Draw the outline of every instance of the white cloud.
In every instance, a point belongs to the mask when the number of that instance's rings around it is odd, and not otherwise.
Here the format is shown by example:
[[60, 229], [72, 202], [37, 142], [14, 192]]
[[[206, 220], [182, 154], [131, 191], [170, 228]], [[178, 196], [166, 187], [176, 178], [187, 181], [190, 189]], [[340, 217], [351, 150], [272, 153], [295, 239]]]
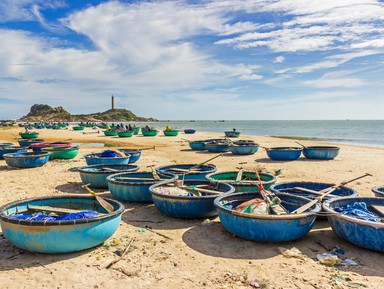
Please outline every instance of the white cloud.
[[280, 56], [276, 57], [273, 61], [273, 63], [283, 63], [285, 61], [285, 57], [283, 56]]

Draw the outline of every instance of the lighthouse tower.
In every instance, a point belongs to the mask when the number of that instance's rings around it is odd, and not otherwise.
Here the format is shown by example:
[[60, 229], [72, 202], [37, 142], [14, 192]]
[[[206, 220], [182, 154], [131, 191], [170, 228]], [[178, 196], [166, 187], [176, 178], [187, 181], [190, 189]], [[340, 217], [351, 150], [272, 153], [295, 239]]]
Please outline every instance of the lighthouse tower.
[[111, 109], [114, 110], [114, 96], [112, 96], [111, 99]]

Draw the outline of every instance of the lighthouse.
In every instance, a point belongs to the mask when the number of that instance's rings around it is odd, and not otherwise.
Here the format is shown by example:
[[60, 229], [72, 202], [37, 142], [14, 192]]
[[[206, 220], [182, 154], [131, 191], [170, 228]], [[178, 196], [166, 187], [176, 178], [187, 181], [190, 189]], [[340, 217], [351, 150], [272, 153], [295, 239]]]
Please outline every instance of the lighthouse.
[[112, 96], [111, 99], [111, 109], [114, 110], [114, 96]]

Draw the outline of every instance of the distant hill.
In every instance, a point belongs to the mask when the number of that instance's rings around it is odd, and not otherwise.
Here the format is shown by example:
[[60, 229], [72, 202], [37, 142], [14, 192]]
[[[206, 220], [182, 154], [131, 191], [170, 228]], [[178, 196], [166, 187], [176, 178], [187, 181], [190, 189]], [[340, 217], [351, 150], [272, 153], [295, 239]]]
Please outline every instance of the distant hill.
[[25, 116], [19, 119], [19, 121], [29, 121], [33, 122], [42, 121], [61, 121], [74, 122], [78, 121], [99, 122], [104, 121], [115, 122], [138, 121], [158, 121], [157, 119], [140, 117], [136, 115], [130, 111], [125, 109], [110, 109], [104, 112], [88, 114], [72, 115], [68, 112], [61, 106], [53, 108], [51, 106], [44, 104], [34, 104], [31, 108], [29, 113]]

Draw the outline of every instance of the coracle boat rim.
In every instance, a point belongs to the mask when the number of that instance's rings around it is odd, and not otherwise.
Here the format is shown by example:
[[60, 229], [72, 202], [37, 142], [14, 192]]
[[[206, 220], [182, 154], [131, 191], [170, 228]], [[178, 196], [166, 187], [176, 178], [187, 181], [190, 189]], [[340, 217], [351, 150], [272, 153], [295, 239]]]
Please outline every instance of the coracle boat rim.
[[[215, 195], [195, 196], [182, 196], [168, 195], [164, 194], [154, 191], [155, 188], [153, 187], [158, 187], [173, 182], [172, 180], [166, 180], [168, 181], [164, 181], [156, 183], [149, 187], [149, 192], [150, 190], [151, 196], [153, 194], [162, 198], [169, 199], [186, 200], [190, 200], [209, 199], [215, 199], [219, 196], [230, 194], [232, 193], [230, 192], [223, 192], [220, 194]], [[208, 182], [213, 184], [216, 182]]]
[[306, 146], [306, 147], [302, 149], [307, 150], [339, 150], [340, 148], [341, 147], [333, 146]]
[[51, 152], [33, 152], [33, 154], [30, 152], [20, 152], [18, 153], [12, 153], [4, 154], [3, 157], [5, 158], [9, 157], [14, 158], [32, 158], [44, 156], [47, 156], [51, 154]]
[[[255, 182], [259, 183], [257, 179], [253, 180], [250, 180], [250, 182], [246, 182], [233, 180], [219, 179], [221, 180], [215, 179], [209, 179], [212, 175], [227, 174], [234, 174], [234, 177], [236, 177], [238, 173], [238, 171], [224, 171], [220, 172], [216, 172], [208, 174], [206, 177], [208, 180], [217, 181], [223, 182], [231, 184], [240, 184], [244, 185], [253, 186]], [[277, 178], [271, 174], [267, 173], [259, 173], [260, 179], [262, 175], [273, 177], [270, 181], [265, 181], [261, 180], [261, 183], [264, 185], [274, 184], [276, 182]], [[244, 169], [243, 174], [249, 173], [253, 173], [254, 175], [254, 171], [249, 171], [245, 170]]]
[[380, 197], [341, 197], [339, 198], [335, 198], [324, 201], [322, 206], [324, 210], [325, 211], [332, 214], [332, 217], [336, 217], [357, 224], [372, 227], [376, 229], [383, 230], [384, 230], [384, 223], [378, 223], [359, 219], [348, 216], [336, 211], [332, 208], [330, 207], [330, 203], [333, 202], [337, 201], [358, 199], [360, 201], [368, 200], [373, 199], [382, 199], [384, 204], [384, 198]]
[[24, 220], [16, 219], [4, 213], [7, 210], [12, 207], [16, 207], [22, 205], [26, 205], [30, 202], [47, 201], [51, 200], [66, 199], [87, 199], [94, 200], [94, 196], [86, 196], [64, 195], [59, 197], [55, 196], [35, 198], [31, 198], [12, 202], [0, 207], [0, 220], [6, 222], [16, 224], [34, 226], [51, 226], [72, 225], [88, 223], [96, 222], [107, 219], [117, 216], [123, 212], [125, 208], [123, 204], [116, 200], [108, 198], [102, 198], [110, 203], [110, 204], [118, 206], [118, 209], [106, 214], [92, 218], [89, 218], [74, 220], [44, 221], [36, 220]]
[[[221, 195], [214, 200], [214, 204], [217, 210], [221, 210], [234, 216], [242, 217], [252, 219], [276, 220], [288, 220], [301, 219], [307, 217], [313, 216], [320, 212], [321, 208], [320, 204], [314, 204], [315, 208], [303, 213], [297, 214], [272, 215], [268, 215], [256, 214], [258, 215], [248, 213], [236, 212], [233, 210], [224, 207], [220, 202], [222, 202], [222, 199], [228, 197], [227, 195]], [[245, 193], [239, 193], [231, 194], [231, 197], [244, 196], [250, 192]], [[281, 194], [276, 194], [276, 196], [288, 196], [292, 197], [291, 195], [283, 193], [279, 193]], [[305, 199], [309, 201], [312, 200], [302, 197], [293, 196], [300, 199]]]
[[288, 151], [286, 152], [295, 151], [301, 151], [304, 149], [300, 147], [270, 147], [272, 148], [268, 148], [268, 151], [272, 150], [279, 151]]
[[[133, 180], [135, 179], [129, 180], [116, 180], [115, 178], [120, 177], [118, 176], [129, 174], [129, 172], [122, 172], [120, 173], [112, 174], [107, 177], [107, 181], [110, 182], [114, 184], [123, 185], [137, 185], [135, 186], [142, 185], [150, 185], [157, 184], [161, 182], [160, 180]], [[165, 180], [174, 182], [178, 179], [178, 175], [168, 174], [162, 174], [164, 175], [159, 177], [168, 177], [170, 178]], [[132, 174], [152, 174], [152, 172], [144, 171], [140, 171], [142, 172], [132, 172]]]
[[[103, 165], [97, 164], [95, 165], [91, 165], [77, 168], [77, 171], [84, 173], [99, 174], [105, 174], [107, 173], [114, 174], [132, 171], [132, 173], [134, 169], [140, 170], [140, 166], [136, 165], [132, 165], [112, 164], [107, 164]], [[119, 169], [119, 172], [107, 171], [109, 170], [92, 171], [86, 170], [88, 169], [103, 168], [103, 167], [107, 168], [112, 167], [110, 168], [116, 167], [120, 167], [122, 166], [126, 166], [128, 167], [125, 169]], [[129, 165], [132, 168], [128, 168]]]

